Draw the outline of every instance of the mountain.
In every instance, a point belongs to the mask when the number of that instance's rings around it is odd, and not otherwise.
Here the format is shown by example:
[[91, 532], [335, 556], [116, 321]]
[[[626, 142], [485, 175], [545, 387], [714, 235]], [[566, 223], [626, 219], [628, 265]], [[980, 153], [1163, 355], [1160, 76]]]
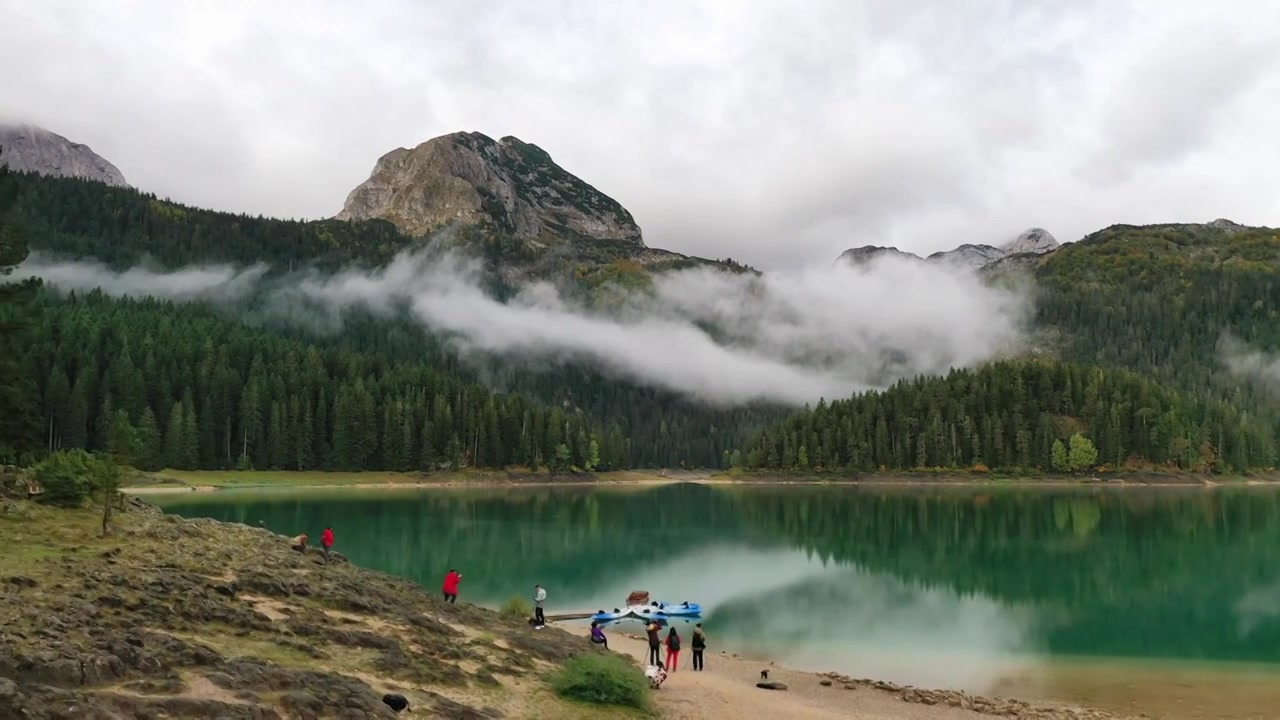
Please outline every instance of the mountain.
[[529, 279], [561, 278], [571, 285], [593, 288], [608, 282], [643, 285], [653, 271], [703, 265], [738, 272], [754, 271], [731, 260], [714, 261], [646, 246], [635, 219], [620, 203], [558, 165], [544, 149], [511, 136], [495, 140], [479, 132], [457, 132], [428, 140], [411, 149], [397, 148], [379, 158], [369, 178], [350, 193], [335, 220], [386, 220], [408, 237], [420, 238], [450, 227], [457, 232], [441, 237], [444, 242], [480, 251], [494, 275], [510, 285]]
[[1011, 240], [999, 246], [980, 244], [964, 244], [952, 250], [935, 252], [926, 258], [891, 247], [865, 246], [848, 249], [837, 260], [859, 264], [864, 264], [882, 256], [890, 256], [982, 271], [995, 263], [1016, 256], [1040, 256], [1054, 252], [1060, 245], [1049, 232], [1041, 228], [1030, 228]]
[[391, 221], [407, 235], [424, 236], [451, 224], [483, 225], [516, 238], [543, 246], [580, 238], [615, 241], [643, 249], [642, 232], [628, 211], [619, 203], [556, 164], [542, 148], [509, 136], [496, 141], [479, 132], [458, 132], [428, 140], [411, 149], [399, 148], [379, 157], [370, 178], [352, 191], [336, 219], [382, 218]]
[[27, 124], [0, 124], [0, 163], [16, 171], [33, 172], [56, 177], [76, 177], [101, 182], [108, 185], [128, 187], [123, 174], [111, 163], [94, 152], [86, 145], [74, 142], [60, 135], [36, 126]]
[[[760, 435], [737, 453], [752, 466], [772, 470], [955, 467], [981, 466], [1008, 471], [1049, 471], [1054, 467], [1053, 444], [1079, 432], [1098, 449], [1097, 465], [1116, 470], [1177, 469], [1230, 474], [1275, 467], [1280, 460], [1280, 412], [1275, 365], [1280, 348], [1280, 296], [1275, 291], [1276, 266], [1280, 266], [1280, 230], [1219, 220], [1200, 224], [1114, 225], [1058, 248], [1050, 238], [1029, 231], [1005, 247], [1033, 251], [1007, 254], [981, 268], [988, 278], [1014, 267], [1025, 269], [1034, 286], [1028, 339], [1038, 361], [1020, 360], [908, 383], [800, 413]], [[858, 248], [845, 254], [854, 262], [899, 251]]]

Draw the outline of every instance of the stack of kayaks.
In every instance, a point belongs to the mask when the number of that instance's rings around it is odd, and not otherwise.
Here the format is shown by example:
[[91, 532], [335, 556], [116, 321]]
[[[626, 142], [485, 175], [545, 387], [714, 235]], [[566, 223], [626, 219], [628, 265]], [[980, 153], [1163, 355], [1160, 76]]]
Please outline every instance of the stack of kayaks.
[[659, 610], [664, 614], [670, 616], [696, 616], [701, 614], [700, 609], [700, 605], [696, 603], [691, 603], [686, 601], [681, 603], [658, 603]]
[[592, 615], [591, 619], [597, 622], [610, 622], [627, 619], [666, 621], [669, 617], [685, 617], [696, 616], [700, 614], [700, 606], [695, 603], [688, 603], [670, 604], [655, 603], [647, 605], [634, 605], [623, 608], [616, 608], [611, 612], [602, 610]]

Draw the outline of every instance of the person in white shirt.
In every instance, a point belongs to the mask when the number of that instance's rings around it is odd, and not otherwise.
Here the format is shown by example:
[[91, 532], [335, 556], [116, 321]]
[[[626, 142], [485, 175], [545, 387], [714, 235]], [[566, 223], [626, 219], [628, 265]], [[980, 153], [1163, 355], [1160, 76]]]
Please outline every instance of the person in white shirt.
[[534, 601], [535, 603], [535, 619], [539, 625], [545, 624], [544, 608], [543, 604], [547, 595], [545, 589], [540, 585], [535, 585]]

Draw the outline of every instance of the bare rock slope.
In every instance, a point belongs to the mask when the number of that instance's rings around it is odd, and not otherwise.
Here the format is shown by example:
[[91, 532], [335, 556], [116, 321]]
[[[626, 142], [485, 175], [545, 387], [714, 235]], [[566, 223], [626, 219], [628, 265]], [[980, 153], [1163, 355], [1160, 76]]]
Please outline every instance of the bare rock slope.
[[60, 135], [36, 126], [26, 124], [0, 125], [0, 163], [16, 171], [34, 172], [46, 175], [64, 177], [77, 177], [102, 182], [112, 186], [128, 187], [127, 183], [121, 171], [86, 145], [74, 142]]
[[543, 149], [509, 136], [496, 141], [480, 132], [458, 132], [429, 140], [411, 149], [399, 148], [379, 158], [370, 177], [349, 194], [337, 220], [385, 218], [410, 235], [422, 236], [452, 224], [463, 226], [483, 225], [539, 246], [581, 239], [619, 241], [643, 250], [641, 231], [628, 211], [617, 202], [556, 164]]

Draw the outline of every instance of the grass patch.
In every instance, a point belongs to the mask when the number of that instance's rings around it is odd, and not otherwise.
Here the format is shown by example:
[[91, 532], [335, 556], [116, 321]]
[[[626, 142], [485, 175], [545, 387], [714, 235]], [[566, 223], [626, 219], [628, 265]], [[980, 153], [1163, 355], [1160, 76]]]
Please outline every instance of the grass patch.
[[527, 600], [521, 596], [517, 595], [510, 598], [501, 605], [499, 609], [500, 614], [506, 617], [519, 620], [525, 620], [533, 616], [533, 609]]
[[622, 656], [612, 653], [592, 653], [575, 656], [563, 663], [551, 676], [551, 684], [555, 693], [562, 698], [593, 705], [616, 706], [646, 711], [650, 708], [650, 690], [642, 671]]

